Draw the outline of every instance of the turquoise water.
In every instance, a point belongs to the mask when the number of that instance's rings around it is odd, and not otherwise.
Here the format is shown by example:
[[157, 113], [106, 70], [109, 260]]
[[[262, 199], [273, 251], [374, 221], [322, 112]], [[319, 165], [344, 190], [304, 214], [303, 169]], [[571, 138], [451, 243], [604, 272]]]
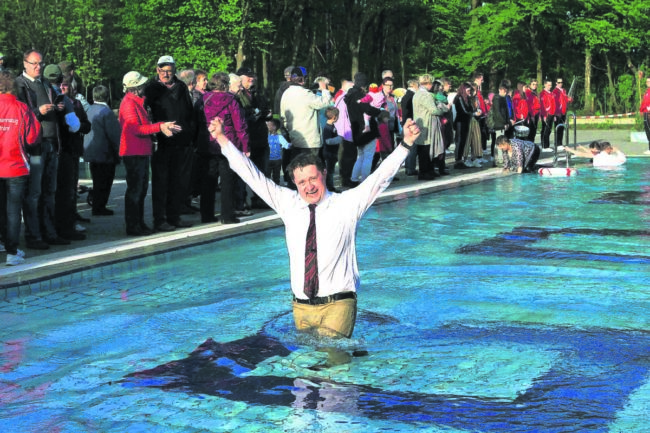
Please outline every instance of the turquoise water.
[[[624, 170], [602, 171], [586, 168], [573, 178], [511, 177], [371, 208], [358, 231], [358, 251], [362, 280], [359, 321], [350, 342], [317, 341], [293, 331], [283, 230], [275, 229], [72, 275], [43, 284], [7, 292], [0, 310], [0, 431], [23, 432], [407, 432], [645, 432], [650, 411], [650, 295], [646, 286], [650, 275], [650, 168], [641, 160], [632, 160]], [[314, 369], [328, 358], [319, 348], [336, 344], [343, 351], [365, 350], [369, 353], [332, 368]]]

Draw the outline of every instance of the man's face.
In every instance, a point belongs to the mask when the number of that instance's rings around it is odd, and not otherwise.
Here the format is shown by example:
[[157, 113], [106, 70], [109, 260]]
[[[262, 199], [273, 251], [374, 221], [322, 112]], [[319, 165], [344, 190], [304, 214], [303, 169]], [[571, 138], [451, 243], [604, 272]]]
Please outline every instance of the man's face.
[[530, 89], [533, 91], [537, 91], [538, 86], [538, 82], [536, 81], [531, 81], [530, 85]]
[[545, 82], [544, 84], [544, 88], [546, 91], [550, 91], [552, 86], [552, 84], [549, 80], [549, 82]]
[[505, 97], [507, 93], [507, 89], [505, 88], [499, 88], [499, 95], [503, 97]]
[[61, 83], [60, 86], [61, 93], [68, 96], [70, 96], [70, 87], [68, 83]]
[[479, 86], [481, 86], [483, 82], [483, 76], [480, 76], [475, 79], [475, 83]]
[[560, 88], [560, 90], [563, 86], [563, 80], [561, 79], [557, 79], [556, 82], [556, 87]]
[[24, 61], [24, 66], [26, 74], [32, 78], [37, 79], [41, 77], [44, 66], [42, 56], [36, 52], [32, 52]]
[[255, 79], [255, 78], [244, 75], [242, 75], [241, 78], [241, 84], [244, 89], [250, 89], [254, 83]]
[[320, 172], [315, 165], [310, 165], [300, 168], [296, 168], [293, 173], [294, 177], [294, 181], [296, 185], [301, 198], [310, 204], [316, 204], [320, 202], [326, 191], [325, 180], [326, 171]]
[[157, 67], [157, 71], [159, 79], [163, 84], [171, 84], [172, 81], [175, 73], [175, 67], [171, 65], [164, 65], [161, 67]]
[[242, 89], [242, 82], [240, 81], [236, 81], [229, 84], [229, 91], [234, 94], [235, 94], [239, 93]]
[[199, 75], [197, 78], [196, 82], [195, 89], [201, 92], [204, 92], [206, 88], [207, 84], [207, 77], [204, 75]]
[[443, 84], [443, 90], [444, 92], [448, 92], [449, 91], [451, 87], [451, 83], [447, 83], [447, 82]]

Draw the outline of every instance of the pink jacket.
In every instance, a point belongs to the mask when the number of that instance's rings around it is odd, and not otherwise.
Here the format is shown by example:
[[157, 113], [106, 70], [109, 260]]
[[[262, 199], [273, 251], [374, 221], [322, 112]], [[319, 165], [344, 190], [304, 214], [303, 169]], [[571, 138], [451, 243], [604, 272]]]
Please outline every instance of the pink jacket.
[[144, 105], [144, 98], [131, 93], [126, 94], [120, 105], [119, 116], [119, 121], [122, 127], [119, 156], [148, 156], [152, 154], [152, 142], [151, 135], [159, 132], [163, 122], [151, 123]]
[[11, 178], [29, 175], [29, 158], [25, 147], [39, 143], [41, 136], [41, 126], [33, 112], [29, 109], [27, 105], [19, 101], [13, 94], [0, 94], [0, 178]]

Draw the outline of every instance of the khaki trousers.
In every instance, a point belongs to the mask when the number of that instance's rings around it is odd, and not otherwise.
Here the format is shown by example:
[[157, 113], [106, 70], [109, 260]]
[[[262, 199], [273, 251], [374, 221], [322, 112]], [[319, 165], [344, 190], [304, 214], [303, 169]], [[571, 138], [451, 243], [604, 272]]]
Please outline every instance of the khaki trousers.
[[344, 299], [327, 304], [317, 305], [301, 304], [293, 301], [293, 310], [295, 325], [299, 331], [309, 331], [322, 336], [337, 338], [343, 337], [348, 338], [352, 335], [356, 319], [357, 307], [357, 303], [356, 299]]

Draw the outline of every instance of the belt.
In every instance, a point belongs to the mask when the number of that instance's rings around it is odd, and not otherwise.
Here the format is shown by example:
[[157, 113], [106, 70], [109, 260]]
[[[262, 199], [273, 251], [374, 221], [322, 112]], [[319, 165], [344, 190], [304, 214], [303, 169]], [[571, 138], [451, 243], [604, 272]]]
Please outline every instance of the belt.
[[356, 299], [356, 292], [350, 291], [342, 292], [324, 297], [316, 297], [312, 299], [303, 299], [297, 298], [293, 295], [293, 301], [300, 304], [317, 305], [328, 304], [337, 301], [347, 299]]

